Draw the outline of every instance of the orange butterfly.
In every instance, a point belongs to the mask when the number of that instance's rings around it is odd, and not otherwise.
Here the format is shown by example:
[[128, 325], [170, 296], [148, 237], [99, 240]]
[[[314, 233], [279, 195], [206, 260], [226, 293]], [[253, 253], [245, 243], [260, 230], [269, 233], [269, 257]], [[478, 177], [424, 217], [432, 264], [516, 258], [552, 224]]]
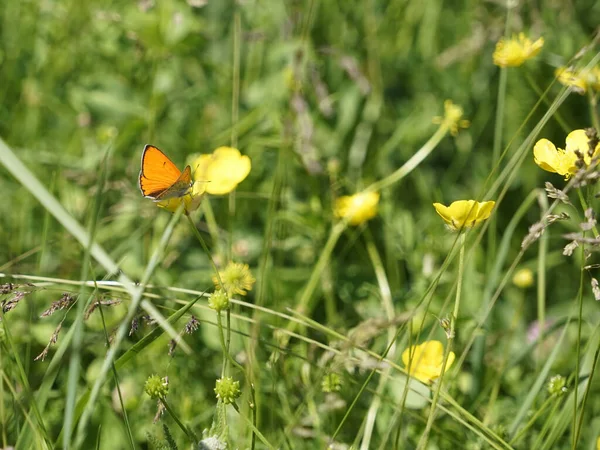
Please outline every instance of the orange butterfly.
[[146, 145], [143, 150], [141, 162], [141, 170], [139, 176], [139, 186], [142, 193], [146, 198], [150, 198], [155, 201], [159, 201], [178, 197], [182, 197], [187, 194], [192, 185], [191, 168], [188, 164], [182, 173], [169, 158], [159, 149], [151, 145]]

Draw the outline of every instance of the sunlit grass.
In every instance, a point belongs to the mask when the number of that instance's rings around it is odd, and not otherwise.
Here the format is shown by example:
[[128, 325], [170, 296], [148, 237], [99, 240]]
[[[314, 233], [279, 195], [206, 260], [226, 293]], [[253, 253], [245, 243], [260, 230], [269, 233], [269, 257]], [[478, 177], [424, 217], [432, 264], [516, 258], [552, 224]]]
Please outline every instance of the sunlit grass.
[[[600, 81], [596, 2], [522, 4], [447, 4], [439, 1], [289, 2], [144, 1], [125, 4], [110, 1], [34, 3], [9, 0], [0, 4], [0, 219], [0, 448], [285, 448], [426, 449], [595, 448], [600, 432], [597, 368], [600, 351], [597, 208], [597, 136]], [[136, 186], [144, 144], [158, 145], [179, 168], [191, 163], [200, 190], [157, 202], [144, 198]]]

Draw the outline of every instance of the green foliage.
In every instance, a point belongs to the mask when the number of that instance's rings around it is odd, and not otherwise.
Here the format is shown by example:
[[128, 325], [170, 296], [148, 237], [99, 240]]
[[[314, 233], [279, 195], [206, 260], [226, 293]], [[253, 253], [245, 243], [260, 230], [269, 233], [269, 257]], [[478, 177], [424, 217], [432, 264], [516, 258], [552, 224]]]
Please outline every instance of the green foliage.
[[[600, 327], [596, 222], [587, 209], [598, 210], [597, 185], [544, 172], [533, 162], [532, 147], [542, 137], [562, 147], [568, 132], [598, 125], [598, 92], [570, 92], [554, 79], [557, 66], [598, 67], [598, 1], [519, 3], [433, 0], [293, 1], [142, 0], [138, 1], [3, 0], [0, 7], [0, 240], [0, 447], [33, 448], [324, 448], [330, 444], [339, 448], [593, 448], [600, 426], [598, 367]], [[205, 197], [199, 211], [178, 219], [141, 196], [137, 185], [141, 151], [147, 142], [160, 147], [181, 169], [197, 154], [232, 145], [252, 159], [252, 171], [231, 195]], [[457, 355], [451, 367], [432, 385], [406, 377], [403, 349], [434, 338]], [[469, 232], [463, 241], [445, 228], [432, 205], [463, 199], [496, 200], [492, 218]], [[520, 32], [545, 41], [541, 54], [517, 68], [499, 69], [491, 61], [499, 37]], [[336, 200], [375, 186], [380, 195], [376, 217], [357, 226], [335, 218]], [[216, 265], [221, 271], [229, 260], [250, 265], [242, 291], [220, 300], [229, 307], [217, 312], [208, 305]], [[168, 377], [169, 393], [161, 405], [144, 393], [144, 382], [154, 373]], [[241, 395], [226, 405], [215, 397], [215, 380], [230, 378], [240, 382]], [[455, 137], [443, 121], [446, 98], [463, 108]], [[519, 268], [534, 271], [533, 287], [510, 283]], [[548, 393], [548, 381], [561, 374], [559, 387]], [[414, 167], [403, 166], [418, 154], [425, 155]], [[98, 246], [84, 245], [88, 233]], [[572, 255], [562, 255], [570, 241]]]

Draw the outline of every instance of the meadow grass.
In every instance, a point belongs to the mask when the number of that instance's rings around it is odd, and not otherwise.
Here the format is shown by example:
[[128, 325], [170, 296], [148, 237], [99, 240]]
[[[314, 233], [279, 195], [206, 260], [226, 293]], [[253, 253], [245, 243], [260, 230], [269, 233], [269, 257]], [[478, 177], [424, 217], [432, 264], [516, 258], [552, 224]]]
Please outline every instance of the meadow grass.
[[[103, 449], [315, 449], [600, 449], [600, 385], [596, 374], [600, 352], [597, 203], [600, 66], [599, 2], [442, 2], [438, 0], [262, 1], [145, 0], [137, 2], [4, 0], [0, 5], [0, 187], [5, 194], [0, 208], [0, 447], [6, 449], [94, 448]], [[185, 196], [155, 202], [142, 196], [138, 187], [141, 151], [149, 143], [160, 147], [180, 169], [191, 163], [196, 183]], [[505, 60], [496, 46], [504, 38]]]

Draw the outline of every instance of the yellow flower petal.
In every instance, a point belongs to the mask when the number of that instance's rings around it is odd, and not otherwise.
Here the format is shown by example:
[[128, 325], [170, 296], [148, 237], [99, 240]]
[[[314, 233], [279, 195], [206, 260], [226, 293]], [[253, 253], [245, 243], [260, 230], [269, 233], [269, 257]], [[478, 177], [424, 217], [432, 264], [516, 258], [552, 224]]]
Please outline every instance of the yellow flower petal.
[[[411, 347], [404, 350], [402, 354], [402, 361], [409, 371], [410, 375], [425, 383], [429, 383], [441, 376], [444, 359], [444, 350], [443, 345], [440, 341], [432, 340]], [[455, 359], [454, 352], [449, 352], [445, 370], [449, 370]]]
[[540, 139], [535, 145], [533, 150], [534, 154], [534, 160], [536, 164], [546, 171], [560, 173], [559, 170], [561, 164], [559, 158], [558, 152], [554, 144], [550, 141], [546, 139]]
[[588, 73], [584, 70], [576, 71], [566, 67], [560, 67], [556, 69], [555, 74], [559, 82], [564, 85], [570, 87], [574, 88], [574, 90], [580, 94], [584, 94], [588, 88]]
[[245, 179], [251, 170], [251, 162], [249, 157], [240, 153], [237, 149], [229, 147], [219, 147], [211, 154], [204, 154], [195, 159], [192, 164], [195, 179], [208, 182], [206, 188], [206, 192], [210, 194], [217, 195], [227, 194], [237, 187], [237, 185]]
[[550, 172], [555, 172], [568, 178], [576, 173], [578, 169], [576, 162], [579, 158], [577, 154], [579, 152], [584, 157], [584, 161], [588, 166], [591, 162], [592, 158], [600, 155], [600, 143], [595, 147], [594, 154], [590, 156], [589, 149], [589, 138], [584, 129], [578, 129], [570, 132], [566, 139], [566, 149], [564, 150], [555, 147], [553, 143], [546, 139], [539, 140], [535, 145], [533, 150], [534, 154], [534, 161], [543, 169]]
[[338, 198], [335, 203], [334, 210], [335, 217], [348, 219], [348, 223], [352, 225], [359, 225], [376, 216], [378, 209], [378, 203], [381, 195], [377, 192], [367, 192], [365, 193], [360, 193], [350, 196], [343, 196]]
[[600, 142], [596, 147], [593, 154], [590, 156], [590, 139], [584, 129], [578, 129], [570, 132], [566, 139], [566, 147], [565, 151], [575, 154], [575, 161], [577, 158], [576, 151], [579, 151], [584, 157], [584, 161], [588, 166], [591, 162], [592, 158], [598, 156], [600, 153]]
[[433, 205], [437, 212], [452, 230], [459, 230], [463, 228], [470, 228], [487, 219], [490, 215], [496, 202], [492, 201], [482, 202], [477, 202], [473, 200], [460, 200], [454, 202], [448, 207], [440, 203], [434, 203]]
[[497, 44], [493, 56], [493, 61], [495, 65], [502, 67], [516, 67], [521, 65], [527, 60], [537, 55], [543, 46], [544, 42], [543, 37], [533, 42], [521, 32], [518, 36], [513, 36], [511, 39], [501, 38]]

